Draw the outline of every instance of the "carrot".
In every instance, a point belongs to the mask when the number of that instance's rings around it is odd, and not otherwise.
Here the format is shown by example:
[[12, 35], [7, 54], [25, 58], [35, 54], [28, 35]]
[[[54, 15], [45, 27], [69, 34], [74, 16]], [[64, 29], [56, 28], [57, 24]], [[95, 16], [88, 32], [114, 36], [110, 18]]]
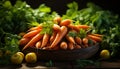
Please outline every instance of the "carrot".
[[68, 45], [68, 49], [73, 50], [74, 48], [74, 44], [71, 42], [69, 42]]
[[54, 31], [51, 36], [50, 38], [50, 42], [51, 44], [54, 40], [56, 36], [57, 32]]
[[83, 38], [82, 41], [84, 45], [87, 45], [88, 43], [88, 38]]
[[56, 32], [60, 31], [60, 26], [56, 24], [53, 25], [53, 30], [58, 31]]
[[75, 38], [75, 42], [78, 44], [82, 44], [82, 39], [80, 37], [76, 36]]
[[61, 17], [58, 16], [54, 18], [53, 21], [55, 23], [59, 24], [61, 21], [62, 20]]
[[46, 33], [45, 33], [43, 37], [42, 42], [41, 48], [45, 47], [47, 44], [49, 40], [50, 35]]
[[66, 50], [68, 46], [66, 42], [64, 42], [64, 41], [60, 43], [60, 48]]
[[19, 43], [21, 43], [19, 44], [23, 46], [26, 45], [30, 40], [30, 38], [22, 38], [23, 39], [20, 39]]
[[33, 45], [37, 42], [42, 39], [43, 35], [39, 33], [33, 37], [23, 48], [22, 50], [24, 50], [31, 45]]
[[97, 36], [92, 35], [88, 35], [87, 34], [88, 38], [90, 38], [98, 42], [101, 42], [102, 40], [102, 38]]
[[55, 47], [51, 49], [50, 47], [49, 49], [49, 46], [41, 48], [44, 50], [59, 50], [60, 48], [58, 45], [56, 46]]
[[84, 46], [85, 48], [89, 47], [88, 44], [85, 44]]
[[41, 48], [41, 41], [38, 41], [35, 45], [36, 48]]
[[91, 27], [87, 25], [76, 25], [70, 24], [67, 26], [71, 29], [73, 29], [77, 31], [80, 31], [80, 29], [85, 29], [85, 30]]
[[39, 33], [41, 30], [41, 29], [37, 30], [34, 30], [27, 33], [23, 36], [23, 38], [27, 38], [32, 37]]
[[85, 45], [81, 45], [81, 48], [87, 48], [88, 46], [88, 44], [83, 44]]
[[90, 40], [92, 40], [94, 45], [98, 42], [92, 39]]
[[75, 41], [73, 37], [68, 35], [65, 36], [68, 41], [74, 44], [75, 44]]
[[38, 26], [30, 28], [28, 31], [39, 30], [37, 29], [42, 29], [42, 24], [39, 24]]
[[73, 21], [70, 19], [64, 19], [66, 20], [62, 20], [60, 23], [60, 26], [67, 26]]
[[87, 29], [91, 27], [87, 25], [76, 25], [79, 29], [83, 28], [81, 29]]
[[50, 47], [50, 48], [54, 48], [61, 40], [66, 34], [67, 32], [68, 31], [66, 26], [61, 26], [60, 30], [61, 29], [61, 31], [59, 31], [56, 35], [56, 37], [52, 43]]
[[91, 34], [91, 35], [99, 37], [103, 37], [103, 35], [97, 34]]
[[78, 32], [79, 31], [81, 30], [75, 25], [71, 24], [69, 24], [68, 27], [69, 28]]
[[75, 49], [80, 49], [82, 47], [80, 45], [76, 44], [75, 47]]

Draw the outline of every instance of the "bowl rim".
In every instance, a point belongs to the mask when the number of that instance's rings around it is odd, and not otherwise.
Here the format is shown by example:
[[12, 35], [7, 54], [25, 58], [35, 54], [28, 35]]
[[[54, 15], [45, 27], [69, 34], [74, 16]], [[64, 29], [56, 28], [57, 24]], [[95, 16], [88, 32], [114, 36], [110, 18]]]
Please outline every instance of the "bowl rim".
[[86, 47], [88, 48], [83, 48], [70, 50], [69, 49], [63, 50], [64, 49], [54, 50], [50, 49], [52, 50], [45, 50], [33, 47], [28, 47], [28, 49], [32, 49], [37, 51], [41, 51], [52, 52], [66, 52], [73, 51], [77, 51], [89, 49], [95, 47], [93, 46], [98, 46], [99, 48], [99, 43], [95, 43], [97, 44]]

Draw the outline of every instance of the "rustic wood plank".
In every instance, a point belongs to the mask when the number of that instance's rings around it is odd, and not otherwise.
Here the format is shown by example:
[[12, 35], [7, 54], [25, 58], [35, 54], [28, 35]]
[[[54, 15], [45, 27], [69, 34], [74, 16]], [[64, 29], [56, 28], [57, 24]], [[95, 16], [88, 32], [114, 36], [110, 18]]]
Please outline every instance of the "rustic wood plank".
[[[69, 62], [71, 61], [67, 62], [63, 61], [53, 62], [51, 65], [49, 61], [40, 61], [38, 62], [33, 64], [29, 64], [24, 62], [20, 65], [10, 65], [4, 66], [0, 65], [0, 69], [50, 69], [48, 68], [53, 69], [66, 69], [64, 68], [69, 69], [74, 69], [78, 68], [76, 64], [73, 62]], [[108, 61], [110, 62], [106, 61], [101, 61], [100, 69], [101, 68], [120, 68], [120, 61], [117, 62], [113, 62], [112, 60], [112, 62]], [[95, 66], [87, 66], [84, 68], [95, 68]]]

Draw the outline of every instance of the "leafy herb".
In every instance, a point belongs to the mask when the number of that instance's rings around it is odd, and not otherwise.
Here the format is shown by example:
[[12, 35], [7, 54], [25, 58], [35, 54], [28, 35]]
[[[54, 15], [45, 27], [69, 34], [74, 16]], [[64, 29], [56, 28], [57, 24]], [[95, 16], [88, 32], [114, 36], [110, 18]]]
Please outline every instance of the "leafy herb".
[[40, 24], [37, 22], [30, 22], [32, 23], [28, 23], [29, 27], [39, 26], [38, 25]]
[[67, 5], [69, 9], [67, 10], [65, 15], [62, 16], [63, 19], [74, 19], [78, 13], [78, 4], [75, 2], [71, 3], [70, 3]]
[[14, 33], [12, 34], [17, 34], [21, 32], [25, 32], [29, 27], [30, 24], [34, 22], [35, 24], [35, 22], [40, 23], [47, 22], [45, 21], [50, 21], [56, 16], [57, 16], [59, 15], [55, 12], [51, 12], [51, 8], [46, 6], [45, 4], [41, 4], [38, 8], [34, 9], [24, 1], [24, 2], [20, 0], [17, 0], [15, 4], [13, 6], [9, 0], [7, 1], [2, 1], [2, 3], [0, 3], [0, 10], [1, 8], [0, 13], [1, 13], [0, 18], [0, 28], [4, 30], [5, 32]]
[[53, 28], [53, 23], [52, 22], [48, 22], [48, 23], [45, 22], [43, 23], [42, 24], [43, 27], [41, 32], [39, 33], [42, 34], [46, 34], [44, 33], [51, 34], [52, 34], [53, 30], [52, 26]]
[[[19, 48], [19, 41], [20, 37], [19, 36], [8, 33], [4, 33], [3, 36], [0, 37], [1, 39], [0, 40], [1, 44], [0, 42], [0, 50], [2, 53], [0, 59], [0, 64], [10, 64], [10, 59], [11, 55], [12, 55], [17, 52], [20, 51]], [[1, 37], [2, 37], [3, 38], [1, 38]]]
[[45, 12], [47, 13], [51, 12], [51, 8], [46, 6], [44, 5], [46, 4], [41, 4], [39, 8], [40, 13], [41, 12]]
[[77, 33], [73, 31], [69, 31], [68, 34], [68, 35], [73, 37], [77, 36]]
[[82, 38], [86, 37], [87, 33], [84, 29], [80, 29], [79, 33], [76, 35], [79, 36], [81, 38]]

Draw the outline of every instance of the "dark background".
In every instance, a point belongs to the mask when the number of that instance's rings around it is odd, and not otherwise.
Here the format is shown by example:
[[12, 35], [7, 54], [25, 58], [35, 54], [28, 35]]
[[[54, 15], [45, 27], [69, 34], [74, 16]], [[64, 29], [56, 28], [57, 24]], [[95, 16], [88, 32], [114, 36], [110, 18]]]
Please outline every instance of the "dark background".
[[[41, 4], [43, 3], [48, 6], [51, 7], [52, 10], [55, 11], [56, 11], [60, 14], [64, 14], [66, 12], [67, 8], [67, 4], [73, 2], [74, 1], [78, 3], [79, 5], [79, 9], [85, 8], [86, 7], [86, 3], [88, 2], [92, 2], [99, 6], [105, 10], [109, 10], [114, 13], [117, 14], [119, 14], [120, 16], [120, 4], [119, 0], [23, 0], [21, 1], [25, 1], [30, 5], [31, 5], [32, 8], [36, 8]], [[12, 1], [13, 5], [15, 2], [16, 1]]]

